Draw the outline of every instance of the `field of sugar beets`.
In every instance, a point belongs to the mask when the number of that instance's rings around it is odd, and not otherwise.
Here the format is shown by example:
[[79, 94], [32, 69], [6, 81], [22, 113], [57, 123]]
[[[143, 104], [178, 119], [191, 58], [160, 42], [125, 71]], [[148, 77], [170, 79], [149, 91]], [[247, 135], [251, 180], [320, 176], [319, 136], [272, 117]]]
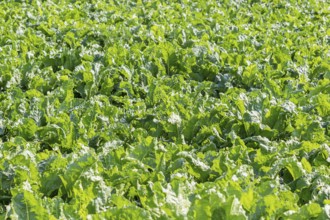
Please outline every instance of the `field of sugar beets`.
[[0, 219], [56, 220], [149, 219], [194, 219], [273, 220], [330, 219], [330, 3], [325, 0], [154, 0], [1, 0], [0, 5]]

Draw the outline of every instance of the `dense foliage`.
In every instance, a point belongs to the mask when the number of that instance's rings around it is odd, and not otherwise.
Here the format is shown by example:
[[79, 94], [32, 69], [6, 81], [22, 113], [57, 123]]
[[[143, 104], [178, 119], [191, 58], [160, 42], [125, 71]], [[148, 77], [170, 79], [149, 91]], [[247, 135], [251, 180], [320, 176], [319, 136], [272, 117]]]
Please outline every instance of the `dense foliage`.
[[177, 0], [134, 0], [42, 0], [2, 0], [0, 7], [0, 219], [236, 219], [330, 219], [330, 4], [325, 0], [221, 0]]

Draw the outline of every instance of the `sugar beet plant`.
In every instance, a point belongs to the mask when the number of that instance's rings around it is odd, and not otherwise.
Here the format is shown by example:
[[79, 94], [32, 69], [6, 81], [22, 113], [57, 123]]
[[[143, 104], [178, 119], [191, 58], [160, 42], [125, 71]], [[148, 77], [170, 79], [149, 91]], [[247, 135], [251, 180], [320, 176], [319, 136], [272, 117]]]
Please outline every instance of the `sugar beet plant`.
[[0, 7], [0, 219], [218, 219], [330, 219], [330, 94], [330, 3], [324, 0], [239, 0], [231, 1], [177, 0], [88, 0], [84, 1], [66, 0], [2, 0]]

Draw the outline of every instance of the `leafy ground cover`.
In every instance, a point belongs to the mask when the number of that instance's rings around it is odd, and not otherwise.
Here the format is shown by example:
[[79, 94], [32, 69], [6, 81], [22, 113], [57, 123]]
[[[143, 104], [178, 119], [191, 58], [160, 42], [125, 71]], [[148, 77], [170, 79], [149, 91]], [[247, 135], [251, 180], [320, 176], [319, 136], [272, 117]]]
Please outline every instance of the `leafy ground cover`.
[[3, 0], [0, 4], [0, 216], [4, 219], [276, 219], [330, 219], [330, 213], [330, 95], [330, 4], [322, 0], [229, 1], [201, 0], [159, 1], [97, 0], [76, 1], [62, 0], [43, 0], [17, 1]]

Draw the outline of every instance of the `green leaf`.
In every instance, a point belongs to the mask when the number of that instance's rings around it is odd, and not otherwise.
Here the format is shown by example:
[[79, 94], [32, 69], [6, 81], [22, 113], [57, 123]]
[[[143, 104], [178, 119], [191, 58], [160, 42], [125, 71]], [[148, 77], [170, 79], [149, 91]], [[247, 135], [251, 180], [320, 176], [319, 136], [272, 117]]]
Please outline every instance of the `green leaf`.
[[38, 220], [47, 219], [55, 219], [54, 217], [50, 215], [47, 211], [42, 205], [41, 201], [34, 196], [32, 192], [24, 191], [26, 192], [19, 193], [14, 196], [12, 201], [12, 205], [10, 210], [8, 214], [10, 217], [16, 219], [16, 218], [21, 219], [34, 219]]
[[96, 160], [91, 154], [86, 154], [76, 160], [72, 163], [68, 165], [66, 172], [64, 174], [59, 176], [63, 184], [63, 193], [67, 193], [69, 197], [73, 196], [72, 194], [72, 190], [77, 181], [80, 180], [81, 176], [94, 164], [95, 164]]
[[254, 203], [253, 200], [254, 202], [254, 197], [253, 190], [250, 188], [247, 192], [243, 192], [241, 197], [240, 200], [241, 203], [244, 208], [245, 209], [249, 211], [250, 211]]

